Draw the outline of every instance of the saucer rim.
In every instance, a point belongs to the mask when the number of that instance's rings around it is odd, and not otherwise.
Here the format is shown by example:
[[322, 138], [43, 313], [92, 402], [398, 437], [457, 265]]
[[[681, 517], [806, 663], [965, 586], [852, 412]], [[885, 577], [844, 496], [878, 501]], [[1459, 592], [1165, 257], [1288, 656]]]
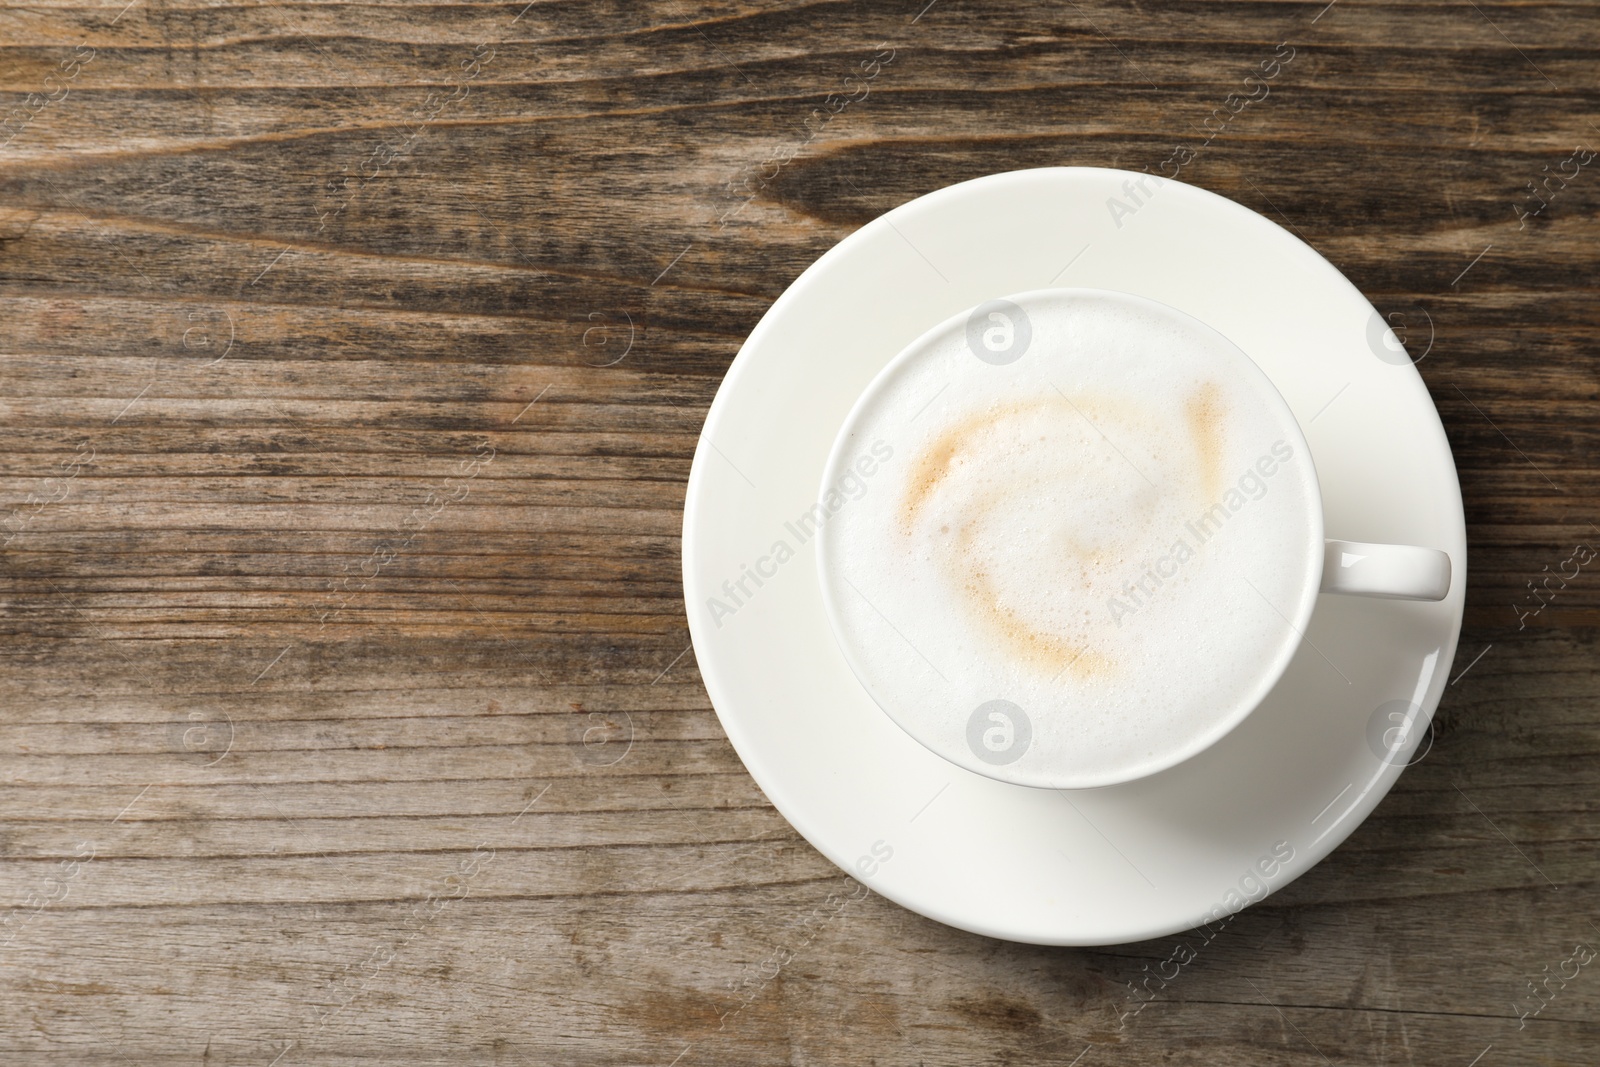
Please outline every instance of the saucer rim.
[[[702, 678], [718, 719], [748, 772], [794, 829], [841, 870], [855, 877], [845, 845], [830, 840], [807, 811], [807, 797], [786, 787], [781, 762], [752, 742], [753, 725], [743, 721], [718, 670], [715, 641], [695, 609], [699, 589], [694, 570], [700, 543], [700, 524], [714, 522], [710, 498], [711, 440], [724, 421], [784, 308], [845, 256], [853, 245], [878, 236], [917, 211], [942, 211], [967, 196], [993, 189], [1000, 195], [1008, 184], [1042, 180], [1069, 181], [1080, 173], [1131, 179], [1152, 177], [1141, 172], [1095, 167], [1047, 167], [994, 173], [947, 186], [897, 206], [842, 239], [806, 268], [763, 315], [732, 362], [711, 405], [699, 437], [685, 497], [682, 556], [687, 619]], [[873, 886], [877, 892], [913, 912], [952, 927], [985, 936], [1031, 944], [1092, 946], [1130, 943], [1185, 931], [1219, 916], [1216, 906], [1193, 911], [1184, 918], [1157, 922], [1128, 920], [1077, 933], [1037, 930], [988, 921], [894, 887]], [[1427, 407], [1418, 431], [1432, 437], [1435, 449], [1448, 460], [1448, 484], [1440, 483], [1451, 512], [1449, 553], [1459, 586], [1452, 589], [1453, 611], [1440, 632], [1439, 656], [1442, 664], [1452, 663], [1462, 625], [1467, 565], [1464, 515], [1455, 463], [1438, 414], [1413, 363], [1394, 366], [1400, 376], [1391, 388], [1409, 388]], [[1385, 761], [1337, 823], [1313, 842], [1313, 856], [1268, 891], [1277, 892], [1320, 862], [1361, 826], [1399, 777], [1404, 764]], [[1201, 187], [1166, 178], [1221, 214], [1270, 226], [1275, 241], [1288, 242], [1309, 254], [1309, 269], [1322, 275], [1326, 285], [1377, 314], [1363, 294], [1320, 253], [1271, 219]], [[1420, 704], [1430, 720], [1447, 682], [1448, 670], [1434, 669]]]

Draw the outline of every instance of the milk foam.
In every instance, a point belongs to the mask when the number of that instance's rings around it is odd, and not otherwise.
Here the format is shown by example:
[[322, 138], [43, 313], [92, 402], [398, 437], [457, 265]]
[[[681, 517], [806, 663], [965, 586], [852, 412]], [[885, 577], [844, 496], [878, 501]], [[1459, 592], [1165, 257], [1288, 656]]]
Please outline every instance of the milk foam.
[[[851, 665], [876, 701], [920, 741], [957, 762], [1015, 781], [1039, 785], [1128, 777], [1137, 768], [1171, 763], [1257, 701], [1299, 638], [1290, 624], [1310, 602], [1321, 552], [1314, 472], [1298, 429], [1263, 374], [1228, 342], [1178, 312], [1119, 294], [1058, 290], [1015, 296], [1032, 335], [1021, 358], [999, 365], [975, 356], [964, 320], [953, 320], [892, 363], [863, 396], [837, 443], [831, 468], [880, 438], [895, 451], [866, 496], [832, 518], [823, 531], [819, 559], [836, 630]], [[1020, 743], [1009, 719], [977, 708], [1008, 701], [1027, 719]]]

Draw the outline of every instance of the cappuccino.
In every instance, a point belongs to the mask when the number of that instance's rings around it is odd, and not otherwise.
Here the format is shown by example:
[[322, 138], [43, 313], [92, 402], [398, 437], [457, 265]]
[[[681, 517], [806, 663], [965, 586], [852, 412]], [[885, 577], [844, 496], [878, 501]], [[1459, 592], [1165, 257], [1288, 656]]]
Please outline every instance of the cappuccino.
[[1045, 290], [987, 303], [934, 329], [891, 362], [857, 402], [836, 443], [823, 486], [834, 485], [862, 447], [882, 441], [895, 455], [864, 498], [839, 511], [820, 532], [819, 565], [829, 615], [844, 656], [873, 699], [906, 730], [936, 753], [985, 774], [1027, 785], [1088, 785], [1125, 779], [1173, 764], [1211, 743], [1258, 703], [1292, 656], [1316, 592], [1323, 548], [1316, 476], [1294, 416], [1263, 373], [1225, 338], [1181, 312], [1135, 296], [1092, 290]]

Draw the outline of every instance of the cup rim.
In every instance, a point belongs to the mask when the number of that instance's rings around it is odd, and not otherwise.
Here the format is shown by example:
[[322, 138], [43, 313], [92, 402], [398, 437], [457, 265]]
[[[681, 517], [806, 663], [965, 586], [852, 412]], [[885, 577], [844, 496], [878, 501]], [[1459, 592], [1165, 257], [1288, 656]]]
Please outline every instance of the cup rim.
[[1178, 747], [1121, 772], [1030, 775], [1028, 781], [1006, 772], [1007, 766], [957, 760], [908, 727], [873, 695], [866, 668], [855, 648], [842, 637], [841, 613], [828, 572], [833, 523], [824, 523], [818, 533], [816, 563], [824, 613], [835, 644], [866, 696], [890, 722], [931, 752], [952, 765], [1007, 784], [1046, 789], [1089, 789], [1138, 781], [1178, 766], [1218, 743], [1258, 709], [1278, 683], [1305, 641], [1305, 633], [1317, 603], [1323, 570], [1325, 533], [1321, 487], [1313, 456], [1298, 417], [1270, 377], [1253, 358], [1228, 337], [1199, 318], [1169, 304], [1130, 292], [1093, 287], [1051, 287], [1021, 291], [981, 301], [935, 324], [905, 346], [877, 372], [852, 405], [834, 437], [819, 487], [819, 502], [849, 464], [856, 425], [871, 404], [904, 367], [932, 342], [953, 330], [961, 330], [974, 309], [994, 298], [1025, 306], [1028, 300], [1068, 298], [1121, 301], [1176, 318], [1216, 339], [1240, 357], [1239, 367], [1269, 405], [1276, 405], [1294, 444], [1305, 458], [1308, 477], [1308, 557], [1293, 619], [1287, 619], [1295, 638], [1283, 644], [1268, 669], [1261, 672], [1249, 693], [1228, 713]]

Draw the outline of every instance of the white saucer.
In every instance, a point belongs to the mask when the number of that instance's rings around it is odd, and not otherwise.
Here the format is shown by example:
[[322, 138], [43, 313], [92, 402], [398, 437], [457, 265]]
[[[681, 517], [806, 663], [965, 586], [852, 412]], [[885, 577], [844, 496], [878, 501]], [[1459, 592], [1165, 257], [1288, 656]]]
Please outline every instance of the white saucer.
[[[1198, 188], [1137, 173], [1089, 168], [1052, 168], [995, 175], [949, 187], [899, 207], [852, 234], [811, 266], [771, 307], [735, 359], [708, 414], [689, 480], [684, 527], [684, 590], [697, 662], [722, 724], [752, 775], [783, 815], [824, 855], [886, 897], [935, 920], [985, 935], [1040, 944], [1114, 944], [1167, 935], [1235, 910], [1296, 878], [1348, 836], [1392, 786], [1446, 685], [1462, 618], [1466, 558], [1462, 505], [1449, 447], [1427, 390], [1369, 302], [1319, 254], [1261, 215]], [[1094, 287], [1132, 292], [1189, 312], [1231, 339], [1263, 368], [1301, 420], [1321, 482], [1328, 538], [1435, 546], [1451, 555], [1455, 584], [1441, 604], [1322, 596], [1301, 649], [1266, 702], [1231, 734], [1193, 759], [1138, 783], [1057, 792], [1004, 784], [946, 763], [903, 732], [863, 692], [836, 645], [821, 605], [813, 538], [803, 541], [790, 526], [812, 505], [836, 433], [863, 387], [906, 345], [931, 325], [996, 295], [1056, 286]]]

